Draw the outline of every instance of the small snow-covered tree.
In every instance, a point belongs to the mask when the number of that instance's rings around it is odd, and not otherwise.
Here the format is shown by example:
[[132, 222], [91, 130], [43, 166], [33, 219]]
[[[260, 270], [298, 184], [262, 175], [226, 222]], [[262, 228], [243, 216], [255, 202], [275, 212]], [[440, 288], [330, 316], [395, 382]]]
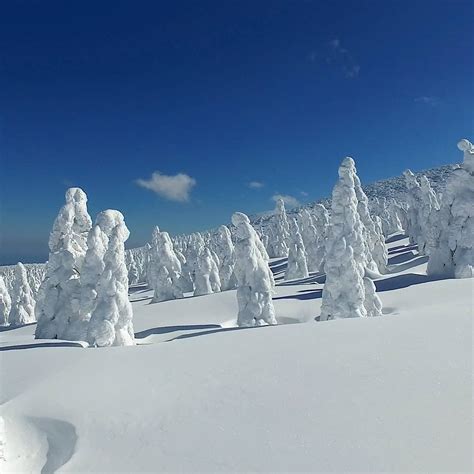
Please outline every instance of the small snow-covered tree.
[[[156, 227], [153, 234], [152, 245], [152, 252], [153, 264], [150, 268], [151, 274], [152, 287], [154, 291], [152, 302], [159, 302], [183, 297], [183, 292], [180, 284], [181, 268], [181, 264], [174, 251], [172, 242], [167, 232], [162, 232]], [[162, 270], [164, 266], [166, 272]]]
[[234, 273], [235, 258], [234, 247], [231, 237], [231, 234], [227, 226], [223, 225], [218, 228], [215, 241], [216, 251], [220, 261], [219, 270], [219, 276], [222, 290], [228, 290], [236, 287], [236, 281]]
[[354, 159], [346, 157], [339, 168], [339, 179], [333, 190], [332, 196], [331, 217], [326, 248], [326, 260], [325, 264], [326, 280], [323, 292], [320, 321], [337, 318], [376, 316], [381, 314], [374, 309], [382, 306], [375, 292], [367, 291], [366, 287], [371, 290], [373, 283], [364, 281], [364, 268], [367, 262], [366, 249], [364, 245], [364, 228], [358, 210], [358, 201], [355, 189], [355, 179], [356, 173]]
[[304, 209], [297, 214], [298, 225], [305, 249], [306, 253], [308, 271], [314, 272], [319, 270], [320, 261], [319, 258], [319, 245], [317, 231], [310, 213], [307, 209]]
[[293, 218], [290, 222], [290, 238], [288, 259], [287, 264], [287, 268], [285, 274], [285, 280], [300, 279], [309, 277], [305, 246], [296, 221]]
[[472, 278], [474, 274], [474, 155], [474, 147], [468, 140], [464, 139], [458, 143], [458, 148], [463, 151], [464, 157], [462, 165], [453, 171], [452, 175], [448, 178], [442, 197], [441, 206], [438, 212], [437, 229], [437, 237], [429, 250], [429, 259], [427, 271], [429, 275], [460, 278]]
[[407, 201], [408, 205], [407, 216], [407, 228], [405, 229], [410, 239], [410, 243], [415, 244], [419, 241], [422, 231], [420, 221], [421, 195], [421, 187], [412, 171], [408, 169], [402, 174], [404, 175], [407, 189]]
[[97, 301], [89, 322], [87, 336], [89, 343], [94, 347], [135, 345], [133, 326], [133, 311], [128, 296], [128, 274], [125, 262], [125, 253], [124, 244], [129, 236], [129, 231], [126, 226], [123, 217], [119, 212], [115, 211], [119, 221], [111, 231], [107, 249], [104, 256], [104, 269], [100, 277], [97, 289]]
[[276, 202], [276, 207], [272, 218], [271, 239], [272, 257], [288, 257], [289, 226], [287, 216], [283, 199], [279, 198]]
[[271, 295], [274, 290], [274, 281], [272, 273], [257, 244], [259, 240], [257, 233], [250, 224], [248, 217], [244, 213], [237, 212], [232, 215], [232, 223], [236, 227], [235, 238], [235, 253], [236, 257], [235, 272], [238, 282], [237, 297], [239, 309], [237, 323], [240, 327], [247, 327], [257, 325], [262, 322], [272, 325], [277, 324]]
[[194, 296], [199, 296], [221, 291], [220, 290], [220, 280], [217, 266], [208, 247], [205, 247], [198, 256], [195, 271], [194, 292]]
[[315, 250], [312, 254], [312, 263], [308, 262], [309, 271], [322, 272], [324, 268], [326, 249], [326, 243], [329, 227], [329, 214], [325, 206], [321, 204], [317, 204], [313, 207], [314, 223], [316, 228], [317, 238], [315, 245], [314, 244]]
[[26, 270], [23, 264], [20, 261], [15, 268], [15, 277], [11, 297], [11, 308], [9, 316], [9, 321], [12, 326], [20, 326], [32, 323], [36, 321], [34, 310], [35, 304], [32, 291], [29, 285], [27, 278]]
[[179, 286], [183, 292], [192, 292], [194, 288], [193, 282], [191, 274], [191, 270], [185, 257], [183, 253], [175, 248], [175, 253], [177, 257], [180, 262], [181, 268], [181, 274], [179, 280]]
[[9, 323], [9, 316], [11, 308], [12, 303], [11, 298], [8, 291], [4, 281], [3, 276], [0, 275], [0, 326], [7, 326]]
[[380, 273], [385, 273], [387, 269], [388, 257], [388, 252], [385, 240], [383, 231], [381, 218], [379, 216], [375, 216], [374, 220], [375, 228], [377, 236], [375, 241], [373, 250], [372, 254], [375, 262]]
[[434, 246], [436, 241], [436, 223], [438, 216], [438, 212], [440, 208], [436, 194], [432, 188], [427, 177], [423, 174], [420, 178], [420, 191], [421, 205], [419, 210], [420, 226], [421, 230], [417, 241], [419, 254], [425, 254], [429, 252], [429, 248]]
[[66, 203], [61, 209], [53, 225], [49, 240], [49, 247], [50, 251], [45, 278], [37, 293], [36, 316], [38, 322], [35, 333], [35, 338], [54, 338], [78, 340], [82, 340], [84, 327], [79, 303], [81, 295], [79, 277], [87, 246], [87, 238], [91, 225], [91, 220], [87, 210], [87, 196], [80, 188], [69, 188], [66, 193]]

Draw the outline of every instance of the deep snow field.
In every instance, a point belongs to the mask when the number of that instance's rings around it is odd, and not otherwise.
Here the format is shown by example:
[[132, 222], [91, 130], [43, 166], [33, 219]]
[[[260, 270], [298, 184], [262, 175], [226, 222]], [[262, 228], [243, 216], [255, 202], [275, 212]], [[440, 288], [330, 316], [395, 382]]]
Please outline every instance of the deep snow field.
[[474, 279], [433, 280], [426, 276], [426, 257], [419, 256], [405, 238], [395, 237], [390, 244], [390, 273], [375, 282], [384, 307], [384, 317], [315, 322], [320, 310], [323, 275], [314, 275], [304, 281], [282, 282], [285, 260], [275, 258], [271, 264], [278, 282], [274, 301], [279, 327], [235, 328], [237, 305], [235, 290], [149, 305], [152, 292], [143, 287], [131, 288], [137, 346], [86, 349], [73, 342], [34, 340], [35, 325], [1, 331], [1, 412], [4, 422], [0, 429], [0, 472], [47, 472], [282, 471], [379, 472], [383, 471], [472, 472], [472, 330]]

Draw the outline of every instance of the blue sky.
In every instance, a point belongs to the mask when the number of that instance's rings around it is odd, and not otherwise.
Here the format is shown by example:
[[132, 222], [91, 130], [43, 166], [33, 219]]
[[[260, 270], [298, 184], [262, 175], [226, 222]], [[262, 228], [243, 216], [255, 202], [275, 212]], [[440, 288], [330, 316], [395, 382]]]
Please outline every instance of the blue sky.
[[201, 230], [229, 221], [232, 211], [259, 212], [273, 208], [272, 196], [283, 193], [305, 203], [330, 194], [340, 160], [348, 154], [355, 158], [363, 183], [399, 174], [407, 167], [418, 170], [460, 160], [456, 141], [473, 133], [472, 1], [279, 1], [159, 1], [69, 2], [12, 0], [3, 4], [0, 20], [0, 107], [1, 235], [0, 263], [43, 261], [47, 258], [47, 237], [68, 186], [81, 186], [88, 195], [91, 216], [108, 207], [122, 210], [131, 231], [129, 247], [146, 243], [155, 224], [173, 233]]

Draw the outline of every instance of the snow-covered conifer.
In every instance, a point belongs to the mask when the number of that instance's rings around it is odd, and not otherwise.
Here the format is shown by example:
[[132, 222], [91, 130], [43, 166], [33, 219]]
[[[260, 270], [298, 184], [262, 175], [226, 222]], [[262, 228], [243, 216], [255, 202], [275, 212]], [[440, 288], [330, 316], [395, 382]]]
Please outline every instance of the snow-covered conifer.
[[198, 256], [195, 270], [194, 291], [194, 295], [197, 296], [204, 295], [220, 291], [220, 280], [217, 266], [208, 247], [204, 247], [200, 254]]
[[329, 214], [326, 208], [323, 204], [316, 204], [313, 208], [314, 224], [316, 228], [316, 233], [317, 239], [314, 245], [315, 250], [312, 251], [311, 257], [309, 257], [308, 262], [309, 271], [314, 272], [322, 272], [324, 268], [326, 248], [326, 243], [329, 227]]
[[11, 298], [7, 289], [3, 276], [0, 275], [0, 326], [7, 326], [9, 323], [9, 316], [11, 308], [12, 303]]
[[406, 231], [412, 244], [416, 244], [420, 238], [422, 233], [419, 214], [421, 206], [421, 187], [412, 171], [408, 169], [403, 172], [403, 176], [404, 174], [407, 190], [407, 201], [408, 205], [407, 216], [407, 226]]
[[370, 283], [364, 281], [364, 268], [367, 262], [366, 249], [363, 242], [364, 236], [364, 228], [358, 210], [358, 201], [355, 189], [355, 179], [356, 173], [354, 159], [346, 157], [339, 168], [339, 179], [333, 190], [332, 196], [331, 217], [326, 248], [326, 260], [325, 264], [326, 280], [323, 293], [320, 321], [339, 318], [374, 316], [379, 314], [373, 309], [382, 306], [375, 292], [366, 291], [366, 286], [371, 287]]
[[379, 216], [375, 216], [374, 221], [377, 237], [375, 241], [372, 255], [375, 262], [380, 273], [385, 273], [387, 269], [388, 257], [388, 252], [385, 240], [383, 231], [381, 218]]
[[418, 250], [420, 254], [425, 254], [429, 252], [428, 249], [434, 246], [436, 242], [436, 231], [438, 215], [438, 212], [440, 208], [436, 194], [432, 188], [427, 177], [423, 174], [420, 178], [420, 195], [421, 199], [419, 213], [421, 233], [418, 237]]
[[288, 255], [289, 227], [284, 202], [281, 198], [276, 201], [276, 207], [273, 215], [271, 219], [272, 220], [271, 235], [271, 239], [272, 257], [287, 257]]
[[80, 331], [84, 330], [79, 302], [81, 297], [79, 276], [87, 247], [87, 238], [91, 225], [91, 220], [87, 210], [87, 196], [80, 188], [69, 188], [66, 193], [66, 203], [61, 209], [53, 225], [49, 240], [49, 247], [50, 251], [45, 278], [37, 293], [36, 316], [38, 322], [35, 334], [35, 338], [57, 338], [80, 339], [84, 334]]
[[237, 212], [232, 215], [232, 223], [236, 227], [235, 238], [235, 253], [236, 257], [235, 272], [238, 282], [237, 297], [239, 309], [237, 323], [240, 327], [247, 327], [257, 325], [262, 322], [273, 325], [277, 323], [271, 295], [274, 289], [274, 281], [272, 273], [257, 244], [259, 239], [248, 218], [245, 214]]
[[290, 221], [290, 238], [288, 259], [287, 264], [287, 268], [285, 274], [285, 280], [300, 279], [309, 277], [305, 246], [297, 224], [296, 220], [292, 219]]
[[23, 264], [20, 261], [15, 268], [15, 277], [11, 297], [11, 308], [9, 316], [9, 323], [14, 326], [20, 326], [32, 323], [36, 321], [34, 310], [35, 304], [32, 291], [29, 285], [27, 278], [26, 270]]
[[226, 225], [220, 226], [216, 235], [216, 252], [220, 259], [219, 276], [222, 290], [228, 290], [236, 287], [236, 281], [234, 273], [235, 258], [234, 247], [231, 237], [231, 233]]
[[89, 343], [94, 346], [108, 346], [115, 345], [122, 346], [135, 344], [133, 326], [133, 312], [128, 296], [128, 275], [125, 260], [124, 242], [129, 238], [129, 231], [126, 226], [123, 217], [119, 212], [115, 210], [118, 221], [111, 231], [107, 249], [104, 256], [104, 268], [97, 287], [97, 302], [89, 322], [87, 336]]
[[438, 219], [437, 226], [438, 230], [436, 242], [429, 251], [428, 274], [440, 276], [460, 278], [470, 278], [474, 276], [474, 173], [474, 147], [468, 140], [464, 139], [458, 143], [458, 148], [463, 151], [464, 157], [462, 165], [454, 171], [447, 181], [442, 197], [441, 207], [438, 213]]

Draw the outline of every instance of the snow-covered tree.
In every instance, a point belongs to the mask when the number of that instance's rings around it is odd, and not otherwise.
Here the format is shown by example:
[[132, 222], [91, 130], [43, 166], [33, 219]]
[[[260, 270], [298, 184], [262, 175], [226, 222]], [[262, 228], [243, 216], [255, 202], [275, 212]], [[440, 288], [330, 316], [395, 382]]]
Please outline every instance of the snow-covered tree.
[[385, 240], [383, 231], [381, 218], [379, 216], [375, 216], [374, 221], [377, 237], [375, 241], [372, 255], [375, 262], [380, 273], [385, 273], [387, 269], [388, 257], [388, 252]]
[[104, 269], [100, 277], [97, 289], [97, 301], [88, 325], [87, 339], [91, 345], [100, 347], [107, 346], [123, 346], [135, 344], [133, 326], [133, 313], [131, 304], [128, 297], [128, 274], [125, 262], [125, 253], [124, 244], [129, 236], [129, 231], [126, 226], [122, 214], [115, 210], [118, 221], [111, 231], [107, 249], [104, 256]]
[[50, 251], [45, 278], [38, 291], [36, 309], [36, 317], [38, 321], [35, 334], [35, 338], [61, 338], [79, 340], [84, 336], [83, 332], [84, 326], [79, 302], [81, 296], [79, 276], [87, 248], [87, 238], [91, 225], [91, 220], [87, 210], [87, 196], [80, 188], [69, 188], [66, 193], [66, 203], [61, 209], [53, 225], [49, 240], [49, 247]]
[[[181, 264], [174, 251], [172, 242], [167, 232], [160, 232], [158, 227], [155, 227], [153, 234], [152, 241], [151, 257], [153, 262], [150, 267], [151, 277], [150, 281], [154, 290], [154, 294], [152, 302], [157, 302], [180, 298], [184, 297], [180, 282], [181, 270]], [[162, 271], [164, 267], [167, 271]]]
[[175, 253], [177, 257], [180, 262], [181, 268], [181, 274], [179, 280], [179, 286], [182, 292], [193, 292], [194, 286], [191, 274], [191, 270], [185, 257], [183, 253], [175, 248]]
[[421, 194], [421, 187], [412, 171], [408, 169], [403, 173], [407, 189], [407, 201], [408, 205], [407, 216], [407, 227], [405, 230], [410, 238], [410, 243], [415, 244], [419, 241], [422, 231], [420, 222]]
[[307, 209], [304, 209], [297, 214], [297, 219], [298, 225], [305, 249], [306, 253], [308, 270], [312, 272], [319, 271], [319, 267], [320, 263], [319, 256], [320, 255], [318, 245], [319, 245], [317, 231], [310, 213]]
[[135, 259], [134, 254], [130, 252], [128, 252], [127, 254], [126, 252], [127, 262], [127, 267], [128, 271], [129, 283], [130, 285], [134, 285], [138, 283], [139, 273], [137, 265]]
[[339, 179], [333, 190], [332, 197], [331, 216], [326, 247], [326, 260], [325, 264], [326, 280], [323, 292], [320, 321], [337, 318], [376, 316], [380, 315], [381, 303], [372, 287], [373, 283], [364, 279], [364, 268], [367, 262], [366, 249], [364, 245], [364, 228], [358, 210], [358, 201], [355, 189], [355, 180], [356, 172], [354, 160], [347, 156], [339, 168]]
[[438, 215], [437, 228], [438, 230], [434, 245], [429, 251], [428, 274], [448, 277], [463, 278], [470, 278], [474, 276], [474, 164], [474, 147], [468, 140], [464, 139], [458, 143], [458, 148], [463, 151], [464, 157], [462, 165], [452, 173], [447, 182], [442, 197], [441, 205]]
[[271, 231], [271, 239], [272, 257], [287, 257], [288, 255], [289, 227], [284, 202], [281, 198], [276, 201], [276, 207], [273, 215], [271, 219], [272, 224]]
[[436, 232], [438, 213], [440, 208], [436, 194], [432, 188], [427, 177], [423, 174], [420, 178], [420, 191], [421, 205], [419, 210], [420, 226], [421, 230], [417, 241], [419, 254], [424, 254], [428, 253], [430, 247], [434, 247], [436, 240]]
[[224, 225], [220, 226], [216, 235], [215, 242], [216, 252], [219, 258], [220, 263], [219, 268], [219, 276], [222, 290], [228, 290], [236, 287], [236, 279], [234, 274], [235, 256], [233, 242], [232, 244], [231, 234], [227, 226]]
[[312, 252], [312, 256], [308, 258], [308, 263], [309, 271], [314, 272], [322, 272], [324, 268], [326, 248], [326, 243], [329, 227], [329, 214], [326, 208], [323, 204], [317, 204], [313, 207], [312, 211], [314, 218], [314, 223], [316, 230], [317, 239], [314, 245], [315, 250]]
[[35, 309], [35, 303], [32, 291], [28, 282], [27, 277], [26, 270], [23, 264], [20, 261], [15, 268], [15, 277], [11, 297], [11, 308], [9, 316], [9, 321], [12, 326], [20, 326], [32, 323], [36, 321], [34, 309]]
[[238, 212], [232, 215], [232, 223], [236, 227], [235, 240], [235, 253], [236, 257], [235, 272], [238, 282], [237, 297], [239, 309], [237, 323], [240, 327], [247, 327], [265, 323], [273, 325], [277, 324], [272, 299], [272, 294], [274, 290], [274, 281], [272, 273], [266, 261], [263, 257], [258, 245], [259, 239], [248, 218], [245, 214]]
[[197, 259], [196, 268], [195, 266], [194, 295], [197, 296], [204, 295], [220, 291], [220, 281], [218, 269], [216, 264], [212, 257], [211, 253], [208, 247], [204, 247]]
[[9, 316], [11, 308], [12, 303], [11, 298], [8, 291], [4, 281], [3, 276], [0, 275], [0, 326], [7, 326], [9, 323]]
[[297, 224], [296, 220], [292, 219], [290, 221], [290, 238], [288, 259], [287, 264], [287, 268], [285, 274], [285, 280], [300, 279], [309, 277], [308, 269], [305, 246]]

